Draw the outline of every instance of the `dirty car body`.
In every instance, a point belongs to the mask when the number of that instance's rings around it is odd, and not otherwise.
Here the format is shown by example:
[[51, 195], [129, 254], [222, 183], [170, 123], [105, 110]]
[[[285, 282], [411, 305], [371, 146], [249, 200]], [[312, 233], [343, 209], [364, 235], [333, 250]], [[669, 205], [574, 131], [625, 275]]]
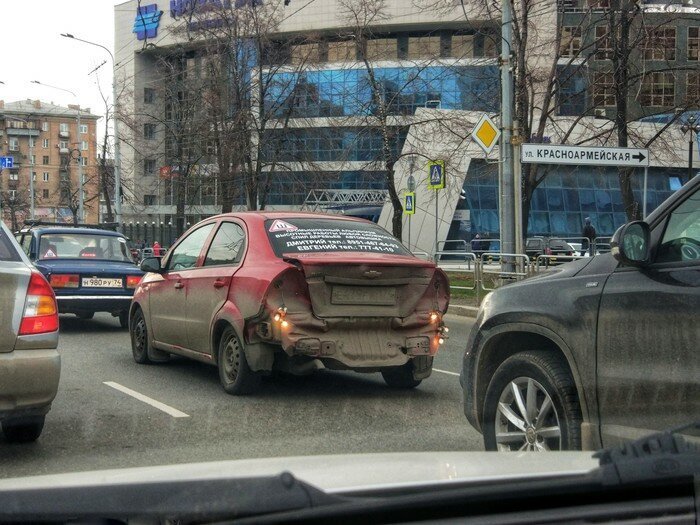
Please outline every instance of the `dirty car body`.
[[[446, 332], [442, 319], [449, 302], [449, 286], [446, 276], [434, 263], [416, 258], [386, 231], [367, 221], [332, 215], [280, 213], [230, 213], [205, 220], [191, 228], [159, 263], [149, 258], [141, 267], [149, 272], [135, 292], [131, 313], [132, 346], [137, 362], [163, 360], [168, 352], [219, 365], [221, 382], [226, 386], [225, 371], [235, 382], [237, 374], [260, 375], [277, 368], [301, 375], [321, 367], [366, 372], [381, 371], [390, 386], [413, 387], [430, 375], [434, 356]], [[229, 344], [221, 338], [232, 340], [233, 350], [221, 348]], [[228, 393], [243, 393], [232, 387]]]

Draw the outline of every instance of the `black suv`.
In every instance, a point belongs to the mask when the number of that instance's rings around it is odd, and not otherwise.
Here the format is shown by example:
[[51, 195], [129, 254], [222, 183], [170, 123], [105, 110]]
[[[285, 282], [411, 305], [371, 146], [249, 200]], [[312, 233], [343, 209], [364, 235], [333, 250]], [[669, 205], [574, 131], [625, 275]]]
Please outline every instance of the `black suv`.
[[540, 275], [496, 290], [484, 299], [468, 341], [460, 380], [464, 396], [464, 411], [469, 422], [483, 434], [486, 450], [535, 450], [598, 449], [656, 431], [700, 419], [700, 177], [695, 177], [653, 212], [646, 220], [628, 223], [614, 234], [611, 253], [574, 261]]

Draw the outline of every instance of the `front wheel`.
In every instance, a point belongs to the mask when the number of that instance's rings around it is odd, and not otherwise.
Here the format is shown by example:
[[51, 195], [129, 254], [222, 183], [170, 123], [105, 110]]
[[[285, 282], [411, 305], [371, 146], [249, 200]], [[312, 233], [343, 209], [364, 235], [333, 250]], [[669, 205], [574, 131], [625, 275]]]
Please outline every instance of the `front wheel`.
[[581, 450], [581, 410], [575, 385], [569, 369], [563, 359], [549, 351], [528, 351], [513, 355], [502, 363], [495, 373], [487, 389], [484, 404], [483, 436], [486, 450], [518, 451]]
[[242, 344], [233, 329], [229, 326], [224, 331], [221, 338], [218, 351], [218, 370], [221, 385], [228, 394], [235, 395], [244, 395], [252, 393], [258, 389], [261, 380], [261, 376], [250, 369], [245, 356], [245, 352]]
[[422, 381], [415, 379], [413, 374], [414, 368], [413, 362], [409, 360], [408, 362], [400, 366], [383, 368], [381, 371], [383, 378], [387, 385], [393, 388], [402, 389], [409, 389], [417, 387]]
[[24, 418], [20, 420], [6, 420], [2, 422], [2, 429], [6, 440], [11, 443], [26, 443], [36, 441], [41, 434], [44, 426], [45, 416], [37, 416], [30, 418]]
[[132, 350], [132, 354], [135, 362], [141, 364], [151, 364], [152, 362], [148, 356], [149, 344], [150, 345], [147, 327], [144, 315], [141, 309], [139, 307], [134, 314], [130, 330], [130, 334]]

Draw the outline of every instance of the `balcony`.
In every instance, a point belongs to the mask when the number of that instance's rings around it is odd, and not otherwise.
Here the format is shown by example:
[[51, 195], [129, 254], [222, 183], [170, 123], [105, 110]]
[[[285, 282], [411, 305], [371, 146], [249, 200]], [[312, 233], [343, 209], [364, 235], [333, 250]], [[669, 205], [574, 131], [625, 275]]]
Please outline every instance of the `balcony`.
[[7, 136], [20, 136], [24, 137], [26, 136], [33, 137], [37, 137], [41, 134], [39, 129], [23, 128], [18, 128], [8, 127], [4, 129]]
[[59, 131], [59, 137], [62, 138], [66, 138], [66, 139], [70, 137], [70, 132], [68, 131]]
[[62, 155], [69, 155], [71, 151], [70, 152], [70, 148], [59, 148], [59, 154]]

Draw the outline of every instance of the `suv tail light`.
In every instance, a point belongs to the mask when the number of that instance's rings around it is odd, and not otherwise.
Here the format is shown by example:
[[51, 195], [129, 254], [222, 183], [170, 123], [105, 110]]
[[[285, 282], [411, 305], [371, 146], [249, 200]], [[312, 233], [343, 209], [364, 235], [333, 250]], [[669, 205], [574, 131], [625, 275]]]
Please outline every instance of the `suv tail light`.
[[53, 288], [79, 288], [79, 275], [75, 274], [52, 274], [50, 277], [50, 283]]
[[126, 284], [127, 288], [136, 288], [141, 280], [142, 276], [136, 275], [138, 276], [127, 276], [126, 280]]
[[52, 288], [43, 276], [38, 271], [33, 271], [31, 277], [28, 288], [25, 306], [19, 330], [19, 335], [27, 335], [38, 334], [56, 331], [59, 327], [57, 306], [55, 296]]

